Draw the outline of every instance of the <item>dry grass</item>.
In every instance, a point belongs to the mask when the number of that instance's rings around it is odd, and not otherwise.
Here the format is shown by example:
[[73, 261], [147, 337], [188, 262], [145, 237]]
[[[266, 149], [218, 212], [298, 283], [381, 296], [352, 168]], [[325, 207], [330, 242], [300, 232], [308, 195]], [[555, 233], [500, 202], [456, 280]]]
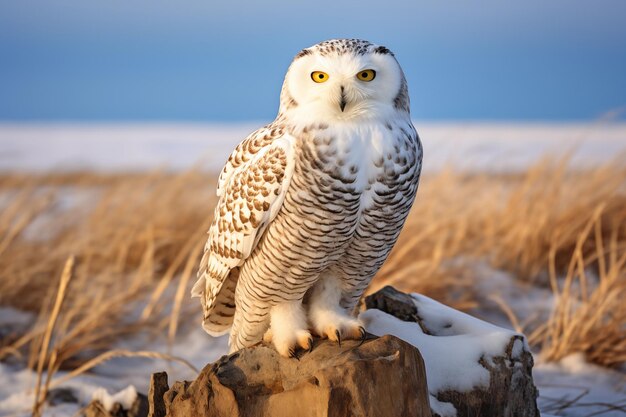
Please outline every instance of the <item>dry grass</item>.
[[[0, 175], [0, 304], [40, 313], [39, 318], [29, 332], [1, 341], [0, 358], [19, 355], [32, 369], [75, 369], [95, 358], [105, 358], [114, 340], [139, 331], [176, 336], [181, 317], [198, 310], [184, 302], [197, 265], [212, 211], [214, 176], [194, 170], [182, 173], [113, 174]], [[451, 170], [425, 175], [414, 207], [396, 248], [372, 285], [372, 290], [389, 283], [403, 290], [418, 291], [459, 308], [469, 309], [482, 302], [474, 283], [474, 270], [467, 265], [477, 259], [487, 259], [491, 264], [533, 284], [553, 287], [557, 302], [549, 322], [528, 327], [531, 342], [551, 361], [581, 350], [591, 361], [612, 367], [624, 362], [626, 353], [626, 303], [621, 302], [626, 295], [626, 165], [618, 162], [586, 171], [569, 170], [567, 159], [546, 159], [523, 173], [506, 175], [470, 174]], [[75, 259], [72, 278], [62, 296], [63, 307], [54, 311], [63, 266], [70, 255]]]
[[59, 316], [52, 341], [59, 366], [72, 369], [89, 359], [108, 350], [112, 342], [121, 337], [141, 331], [159, 334], [168, 326], [175, 329], [178, 315], [189, 313], [179, 304], [172, 313], [174, 285], [182, 283], [179, 277], [192, 274], [190, 266], [198, 263], [212, 203], [212, 184], [206, 175], [190, 171], [182, 174], [155, 173], [138, 175], [100, 176], [89, 174], [62, 175], [49, 177], [25, 176], [6, 176], [0, 179], [1, 195], [5, 198], [0, 216], [0, 303], [40, 313], [38, 321], [28, 333], [3, 341], [4, 349], [0, 350], [0, 356], [21, 354], [31, 368], [35, 367], [49, 317], [51, 294], [55, 293], [62, 268], [68, 256], [74, 256], [75, 262], [72, 281], [65, 295], [64, 306]]
[[[530, 342], [544, 346], [542, 354], [546, 360], [557, 360], [573, 352], [584, 352], [588, 360], [603, 365], [616, 367], [626, 362], [626, 266], [626, 253], [620, 233], [624, 231], [617, 227], [610, 229], [607, 243], [603, 234], [602, 216], [607, 207], [601, 203], [586, 224], [584, 229], [579, 235], [563, 281], [559, 282], [557, 272], [558, 246], [550, 247], [549, 258], [550, 283], [553, 291], [559, 298], [550, 321], [536, 328], [530, 335]], [[596, 253], [585, 254], [585, 246], [589, 238], [594, 239]], [[589, 276], [590, 265], [596, 271]], [[624, 215], [625, 206], [621, 206], [621, 215]], [[624, 225], [623, 216], [619, 221]]]
[[[53, 349], [48, 357], [51, 339], [66, 293], [68, 286], [73, 274], [74, 258], [70, 257], [65, 264], [52, 310], [49, 315], [48, 320], [41, 344], [37, 364], [37, 379], [35, 387], [34, 400], [32, 410], [32, 416], [37, 417], [41, 416], [49, 390], [54, 387], [60, 385], [64, 382], [81, 374], [106, 361], [116, 357], [140, 357], [164, 359], [182, 363], [197, 373], [200, 372], [192, 364], [181, 358], [157, 352], [147, 351], [131, 351], [120, 349], [109, 350], [88, 361], [65, 375], [52, 381], [62, 362], [59, 362], [58, 347]], [[47, 367], [44, 380], [44, 365], [47, 360]]]

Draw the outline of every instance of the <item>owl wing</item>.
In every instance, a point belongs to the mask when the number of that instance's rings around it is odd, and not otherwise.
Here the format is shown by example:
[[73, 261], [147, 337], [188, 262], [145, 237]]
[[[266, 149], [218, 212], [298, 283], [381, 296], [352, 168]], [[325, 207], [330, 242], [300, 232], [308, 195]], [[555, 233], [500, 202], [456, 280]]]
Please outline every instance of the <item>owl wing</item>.
[[208, 238], [198, 274], [198, 279], [192, 290], [192, 297], [201, 297], [204, 313], [203, 328], [212, 335], [224, 334], [231, 325], [234, 312], [234, 292], [238, 275], [238, 269], [250, 255], [269, 224], [275, 217], [281, 208], [292, 177], [295, 163], [292, 137], [286, 134], [273, 139], [273, 135], [261, 135], [256, 131], [234, 151], [220, 176], [218, 187], [219, 200], [215, 209], [214, 219], [208, 233]]
[[217, 194], [220, 198], [227, 185], [235, 172], [241, 171], [242, 165], [248, 163], [252, 159], [258, 157], [259, 152], [263, 151], [266, 147], [270, 145], [276, 140], [285, 135], [285, 131], [274, 122], [273, 123], [263, 127], [252, 133], [234, 149], [222, 170], [219, 177], [217, 187]]

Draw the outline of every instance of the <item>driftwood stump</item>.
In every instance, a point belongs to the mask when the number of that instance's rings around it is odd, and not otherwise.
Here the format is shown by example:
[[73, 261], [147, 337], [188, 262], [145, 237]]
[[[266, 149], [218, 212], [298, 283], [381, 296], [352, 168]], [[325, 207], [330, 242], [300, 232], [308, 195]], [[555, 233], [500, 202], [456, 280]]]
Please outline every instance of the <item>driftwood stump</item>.
[[[346, 341], [340, 346], [332, 342], [317, 340], [312, 352], [303, 354], [291, 359], [282, 357], [272, 348], [264, 345], [258, 345], [224, 357], [217, 362], [205, 367], [194, 382], [176, 382], [160, 399], [150, 395], [151, 409], [165, 408], [167, 416], [225, 417], [282, 416], [322, 417], [327, 416], [345, 417], [396, 416], [431, 416], [423, 362], [419, 350], [392, 335], [379, 338], [369, 336], [363, 344], [353, 341]], [[154, 386], [154, 379], [150, 392], [159, 392], [165, 385], [161, 381], [159, 386]]]

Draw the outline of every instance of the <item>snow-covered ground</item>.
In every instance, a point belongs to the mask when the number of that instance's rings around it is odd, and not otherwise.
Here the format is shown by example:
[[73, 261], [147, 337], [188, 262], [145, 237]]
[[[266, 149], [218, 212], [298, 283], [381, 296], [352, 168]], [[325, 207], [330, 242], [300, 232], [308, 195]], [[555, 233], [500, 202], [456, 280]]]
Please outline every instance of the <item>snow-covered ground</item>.
[[[194, 371], [179, 363], [156, 359], [132, 358], [117, 358], [98, 366], [88, 373], [81, 375], [61, 384], [58, 388], [62, 387], [71, 389], [79, 403], [63, 403], [53, 406], [47, 405], [43, 416], [68, 417], [74, 416], [77, 411], [95, 398], [111, 403], [115, 401], [132, 404], [134, 397], [129, 399], [133, 390], [146, 394], [151, 373], [161, 371], [167, 371], [170, 377], [170, 383], [176, 380], [192, 380], [195, 375]], [[34, 398], [34, 387], [37, 379], [36, 373], [21, 366], [0, 362], [0, 416], [25, 417], [30, 416]], [[202, 369], [207, 364], [216, 360], [227, 352], [227, 337], [213, 338], [207, 335], [198, 324], [191, 332], [177, 338], [176, 342], [169, 353], [185, 359], [198, 369]], [[147, 350], [168, 353], [166, 340], [148, 340], [141, 336], [121, 342], [116, 348], [127, 349], [135, 351]], [[5, 308], [2, 313], [8, 316], [22, 317], [24, 313], [9, 310]], [[64, 377], [67, 373], [60, 370], [53, 380]], [[125, 390], [124, 395], [114, 395]]]
[[[160, 167], [184, 169], [199, 161], [205, 169], [219, 169], [236, 143], [262, 123], [236, 125], [66, 125], [62, 124], [22, 125], [0, 124], [0, 171], [37, 171], [86, 169], [105, 171], [142, 170]], [[548, 153], [561, 154], [568, 150], [576, 150], [576, 159], [584, 164], [593, 164], [610, 160], [626, 149], [626, 124], [536, 124], [524, 125], [502, 124], [444, 124], [424, 123], [417, 121], [416, 126], [425, 145], [425, 169], [434, 170], [448, 163], [476, 170], [508, 170], [522, 168]], [[580, 355], [573, 355], [557, 363], [544, 363], [538, 356], [533, 374], [540, 392], [539, 405], [544, 415], [575, 416], [593, 415], [612, 416], [626, 415], [620, 410], [607, 411], [603, 403], [617, 404], [626, 408], [626, 391], [623, 374], [587, 364]], [[150, 373], [160, 370], [167, 370], [171, 380], [192, 379], [194, 373], [183, 365], [157, 360], [130, 358], [122, 358], [111, 361], [61, 385], [72, 389], [79, 402], [46, 407], [45, 416], [71, 416], [94, 396], [108, 402], [111, 398], [100, 387], [113, 394], [133, 386], [137, 391], [146, 393]], [[214, 339], [205, 334], [199, 326], [191, 326], [191, 330], [179, 336], [169, 353], [165, 340], [149, 340], [139, 336], [125, 341], [116, 347], [133, 350], [152, 350], [180, 356], [199, 369], [227, 352], [225, 337]], [[0, 416], [30, 416], [36, 374], [31, 371], [12, 364], [0, 363]], [[550, 291], [533, 287], [532, 297], [508, 275], [485, 267], [483, 285], [486, 291], [497, 292], [521, 318], [531, 311], [547, 314], [553, 300]], [[27, 326], [32, 318], [28, 314], [0, 306], [0, 328]], [[496, 309], [486, 309], [475, 314], [500, 326], [508, 326], [507, 317]], [[132, 395], [132, 388], [115, 397], [127, 402]], [[404, 332], [401, 326], [387, 323], [395, 331]], [[65, 372], [59, 372], [56, 377], [62, 377]]]
[[547, 414], [565, 416], [626, 416], [626, 381], [623, 373], [609, 370], [587, 363], [582, 354], [576, 353], [564, 358], [559, 363], [550, 363], [542, 362], [540, 358], [533, 371], [535, 382], [540, 391], [538, 404], [543, 416]]
[[[198, 162], [209, 170], [220, 169], [234, 146], [264, 122], [231, 125], [189, 124], [78, 125], [74, 124], [0, 124], [0, 171], [20, 170], [35, 171], [86, 169], [93, 170], [140, 170], [158, 167], [177, 169], [189, 167]], [[465, 168], [484, 170], [510, 170], [524, 167], [548, 153], [560, 154], [573, 149], [580, 164], [592, 164], [613, 158], [626, 149], [626, 123], [564, 124], [442, 123], [414, 122], [425, 147], [425, 170], [434, 170], [448, 163]]]
[[[505, 330], [451, 309], [421, 295], [415, 295], [420, 313], [428, 323], [455, 323], [445, 330], [450, 332], [450, 336], [436, 337], [425, 335], [417, 324], [403, 322], [378, 310], [369, 310], [362, 314], [362, 318], [370, 332], [377, 334], [387, 333], [395, 335], [419, 347], [424, 356], [430, 392], [445, 388], [468, 389], [488, 383], [488, 372], [476, 362], [484, 352], [488, 355], [500, 353], [514, 332]], [[538, 403], [543, 415], [582, 417], [593, 415], [618, 416], [624, 415], [623, 411], [607, 409], [606, 403], [626, 407], [626, 391], [623, 374], [586, 363], [581, 354], [574, 354], [557, 363], [543, 363], [540, 357], [535, 357], [534, 380], [540, 392]], [[147, 393], [150, 373], [167, 370], [171, 383], [176, 380], [193, 379], [195, 372], [180, 363], [169, 363], [163, 360], [134, 358], [118, 358], [99, 366], [89, 373], [79, 376], [59, 386], [70, 389], [79, 402], [48, 405], [43, 416], [70, 417], [94, 398], [110, 404], [115, 401], [125, 404], [132, 403], [135, 391]], [[33, 389], [36, 379], [34, 372], [19, 366], [0, 363], [0, 416], [29, 417], [34, 396]], [[183, 358], [199, 369], [227, 353], [227, 337], [211, 338], [197, 325], [178, 337], [170, 353]], [[168, 349], [165, 340], [149, 340], [140, 336], [120, 342], [116, 348], [135, 350], [149, 349], [165, 353]], [[3, 307], [1, 312], [5, 320], [23, 323], [28, 321], [28, 314]], [[432, 404], [445, 415], [454, 415], [453, 406], [447, 403], [441, 403], [431, 396]], [[61, 371], [54, 376], [61, 379], [66, 373]]]

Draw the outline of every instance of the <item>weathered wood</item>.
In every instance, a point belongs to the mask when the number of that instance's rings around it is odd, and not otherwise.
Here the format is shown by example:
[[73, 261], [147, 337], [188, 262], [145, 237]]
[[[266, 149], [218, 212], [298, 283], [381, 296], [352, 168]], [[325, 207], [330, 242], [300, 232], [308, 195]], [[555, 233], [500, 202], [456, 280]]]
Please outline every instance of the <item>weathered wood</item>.
[[347, 341], [340, 346], [332, 342], [317, 340], [312, 352], [290, 359], [279, 356], [273, 348], [263, 345], [258, 345], [224, 357], [217, 362], [204, 368], [195, 381], [175, 384], [164, 396], [163, 405], [171, 417], [188, 416], [205, 417], [211, 416], [246, 417], [265, 416], [340, 417], [391, 416], [431, 416], [423, 361], [417, 349], [393, 336], [378, 338], [369, 335], [365, 342]]
[[408, 294], [401, 292], [390, 286], [386, 286], [375, 293], [365, 297], [364, 302], [366, 309], [376, 309], [387, 313], [403, 321], [413, 322], [418, 323], [425, 334], [432, 334], [424, 324], [422, 318], [419, 316], [417, 307], [413, 301], [413, 298]]
[[169, 390], [168, 381], [168, 377], [166, 372], [160, 372], [151, 374], [148, 396], [149, 406], [148, 417], [165, 417], [166, 413], [163, 398], [164, 394]]

